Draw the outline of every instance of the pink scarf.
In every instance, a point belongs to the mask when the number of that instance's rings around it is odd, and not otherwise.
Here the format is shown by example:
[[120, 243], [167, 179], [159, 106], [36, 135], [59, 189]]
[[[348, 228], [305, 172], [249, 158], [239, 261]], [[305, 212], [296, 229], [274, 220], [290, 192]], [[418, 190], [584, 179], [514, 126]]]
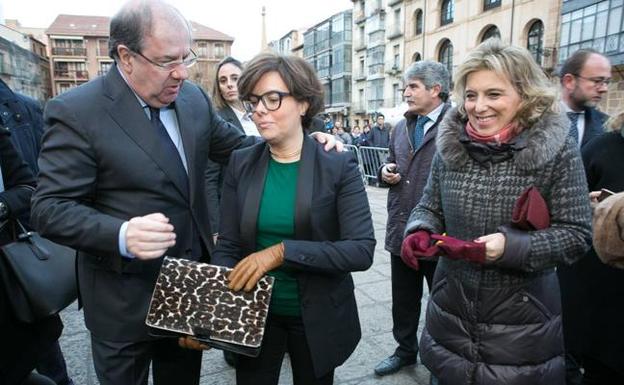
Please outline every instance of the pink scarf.
[[496, 133], [492, 135], [483, 135], [478, 132], [468, 121], [465, 128], [468, 135], [471, 139], [477, 142], [484, 143], [495, 143], [499, 145], [505, 143], [507, 143], [513, 138], [521, 131], [519, 126], [516, 122], [512, 122], [508, 124]]

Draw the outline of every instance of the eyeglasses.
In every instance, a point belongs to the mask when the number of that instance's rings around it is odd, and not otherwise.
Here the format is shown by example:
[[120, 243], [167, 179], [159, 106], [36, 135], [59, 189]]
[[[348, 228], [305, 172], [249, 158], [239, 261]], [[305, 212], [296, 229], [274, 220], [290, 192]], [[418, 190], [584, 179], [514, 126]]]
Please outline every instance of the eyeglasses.
[[593, 78], [589, 78], [578, 75], [574, 75], [575, 77], [583, 79], [588, 81], [593, 82], [594, 87], [598, 88], [604, 85], [608, 86], [611, 83], [612, 79], [610, 78], [597, 77]]
[[193, 50], [191, 49], [189, 53], [186, 58], [181, 61], [171, 61], [164, 63], [160, 63], [150, 59], [144, 55], [140, 52], [134, 52], [143, 58], [147, 61], [161, 70], [169, 72], [173, 71], [181, 65], [187, 68], [192, 67], [197, 61], [197, 56]]
[[260, 101], [268, 111], [274, 111], [278, 110], [281, 106], [283, 98], [292, 95], [287, 92], [274, 91], [270, 91], [260, 95], [256, 95], [250, 94], [247, 99], [248, 100], [243, 100], [243, 105], [246, 111], [250, 114], [254, 113]]

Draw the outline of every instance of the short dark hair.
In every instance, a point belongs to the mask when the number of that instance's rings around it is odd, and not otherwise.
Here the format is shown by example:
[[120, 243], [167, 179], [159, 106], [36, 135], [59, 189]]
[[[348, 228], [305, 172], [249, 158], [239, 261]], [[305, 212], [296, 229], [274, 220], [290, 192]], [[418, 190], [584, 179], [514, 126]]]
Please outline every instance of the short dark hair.
[[563, 76], [567, 74], [575, 75], [579, 75], [588, 59], [592, 54], [597, 54], [603, 56], [600, 52], [590, 48], [584, 48], [576, 51], [564, 62], [561, 68], [559, 73], [560, 77], [560, 81], [563, 82]]
[[308, 130], [314, 116], [324, 108], [323, 89], [315, 71], [308, 62], [301, 58], [293, 56], [278, 55], [273, 53], [261, 53], [252, 59], [247, 65], [239, 79], [238, 86], [239, 93], [241, 100], [245, 100], [249, 98], [253, 89], [262, 76], [270, 72], [277, 72], [285, 83], [291, 96], [296, 100], [302, 102], [307, 102], [309, 106], [304, 116], [302, 116], [302, 127]]
[[168, 14], [168, 16], [179, 17], [189, 31], [189, 38], [191, 33], [188, 23], [181, 13], [177, 9], [170, 5], [161, 1], [148, 1], [144, 0], [137, 3], [126, 3], [113, 17], [110, 23], [109, 44], [109, 55], [113, 60], [118, 60], [118, 45], [125, 45], [129, 50], [139, 53], [143, 51], [144, 47], [144, 39], [151, 33], [154, 19], [154, 10], [157, 8]]
[[379, 117], [386, 119], [385, 118], [385, 117], [382, 113], [378, 113], [376, 117], [377, 120]]
[[242, 63], [238, 60], [230, 56], [228, 56], [218, 63], [216, 68], [212, 94], [213, 103], [217, 109], [222, 109], [226, 107], [227, 103], [220, 91], [219, 84], [219, 72], [222, 67], [227, 64], [231, 64], [237, 67], [242, 71], [243, 67]]

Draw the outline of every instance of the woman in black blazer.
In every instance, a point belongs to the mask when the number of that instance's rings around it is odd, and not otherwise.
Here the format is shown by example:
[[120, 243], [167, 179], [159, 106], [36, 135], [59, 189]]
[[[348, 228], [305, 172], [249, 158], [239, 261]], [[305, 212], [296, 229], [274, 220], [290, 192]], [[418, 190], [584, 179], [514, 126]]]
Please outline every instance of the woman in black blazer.
[[[212, 98], [215, 108], [220, 117], [234, 126], [243, 134], [255, 136], [260, 136], [255, 125], [246, 112], [239, 98], [237, 83], [243, 68], [243, 66], [241, 62], [232, 57], [228, 56], [221, 61], [217, 66], [213, 85]], [[224, 167], [220, 164], [209, 160], [206, 168], [205, 179], [206, 192], [209, 208], [211, 229], [215, 243], [219, 227], [219, 211], [223, 181]], [[226, 360], [230, 365], [234, 365], [234, 355], [230, 353], [225, 353]]]
[[366, 270], [372, 265], [375, 242], [370, 211], [363, 184], [355, 161], [349, 153], [326, 152], [303, 132], [323, 106], [323, 91], [314, 71], [303, 59], [262, 53], [251, 61], [239, 80], [241, 98], [265, 141], [232, 155], [225, 177], [223, 195], [220, 236], [212, 262], [235, 268], [228, 277], [233, 290], [251, 290], [264, 274], [276, 277], [266, 329], [260, 356], [256, 358], [240, 356], [236, 368], [238, 384], [277, 384], [284, 354], [288, 352], [291, 358], [294, 384], [333, 384], [333, 370], [345, 361], [355, 349], [361, 335], [351, 272]]

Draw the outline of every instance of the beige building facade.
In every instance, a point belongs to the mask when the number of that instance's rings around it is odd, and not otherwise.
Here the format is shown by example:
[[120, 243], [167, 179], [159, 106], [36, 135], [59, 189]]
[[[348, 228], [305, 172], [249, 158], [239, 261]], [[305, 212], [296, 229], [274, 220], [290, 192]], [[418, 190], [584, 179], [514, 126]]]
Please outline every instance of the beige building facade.
[[361, 125], [372, 120], [377, 113], [400, 104], [402, 99], [401, 92], [402, 83], [401, 79], [405, 60], [405, 17], [406, 13], [404, 0], [353, 0], [353, 71], [351, 101], [352, 99], [352, 111], [350, 118], [352, 125]]
[[552, 72], [556, 66], [561, 0], [405, 0], [406, 13], [405, 24], [406, 35], [405, 40], [405, 67], [416, 60], [433, 60], [443, 62], [452, 73], [468, 52], [487, 38], [497, 36], [505, 43], [528, 48], [538, 63], [548, 71]]

